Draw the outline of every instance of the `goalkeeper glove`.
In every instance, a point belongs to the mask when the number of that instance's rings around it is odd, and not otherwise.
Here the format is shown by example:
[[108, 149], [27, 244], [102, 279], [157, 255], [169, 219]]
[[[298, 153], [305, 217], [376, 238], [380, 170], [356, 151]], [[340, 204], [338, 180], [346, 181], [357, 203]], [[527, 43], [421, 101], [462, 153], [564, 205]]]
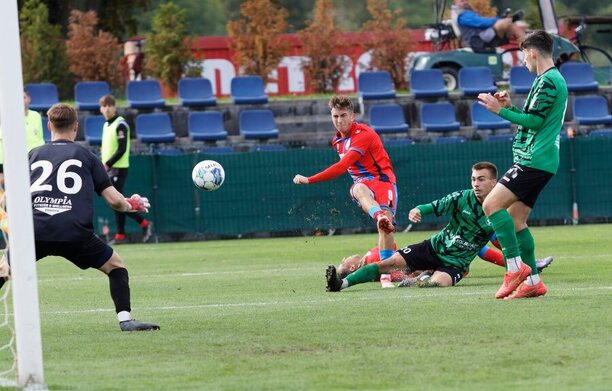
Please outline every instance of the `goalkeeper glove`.
[[148, 207], [149, 209], [150, 205], [148, 198], [144, 197], [142, 197], [137, 194], [135, 194], [130, 197], [125, 199], [130, 206], [130, 211], [136, 212], [139, 211], [148, 212]]

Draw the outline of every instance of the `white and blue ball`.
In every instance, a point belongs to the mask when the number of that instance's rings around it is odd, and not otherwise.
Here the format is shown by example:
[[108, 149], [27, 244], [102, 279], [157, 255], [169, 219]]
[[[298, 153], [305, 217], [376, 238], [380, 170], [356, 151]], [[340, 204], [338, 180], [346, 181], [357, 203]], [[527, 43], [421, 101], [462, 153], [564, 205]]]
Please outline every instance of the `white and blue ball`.
[[225, 179], [225, 173], [223, 167], [218, 162], [211, 160], [205, 160], [200, 162], [193, 168], [192, 175], [192, 179], [195, 186], [206, 191], [214, 191], [221, 187]]

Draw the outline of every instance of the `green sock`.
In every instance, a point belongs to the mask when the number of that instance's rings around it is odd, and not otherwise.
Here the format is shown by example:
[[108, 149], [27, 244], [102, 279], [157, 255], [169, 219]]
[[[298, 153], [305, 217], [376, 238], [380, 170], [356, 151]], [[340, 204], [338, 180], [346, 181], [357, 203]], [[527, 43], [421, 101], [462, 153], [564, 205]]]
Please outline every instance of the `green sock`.
[[520, 249], [520, 254], [522, 261], [531, 267], [531, 275], [535, 275], [538, 274], [537, 270], [535, 252], [535, 245], [534, 240], [530, 232], [529, 228], [526, 228], [516, 233], [516, 235]]
[[360, 268], [356, 271], [348, 275], [346, 278], [349, 286], [372, 281], [377, 277], [378, 277], [380, 273], [378, 264], [373, 263], [364, 266]]
[[506, 259], [514, 258], [520, 255], [519, 247], [515, 231], [513, 219], [506, 209], [502, 209], [489, 216], [489, 219], [495, 231], [498, 240], [502, 248], [502, 251]]

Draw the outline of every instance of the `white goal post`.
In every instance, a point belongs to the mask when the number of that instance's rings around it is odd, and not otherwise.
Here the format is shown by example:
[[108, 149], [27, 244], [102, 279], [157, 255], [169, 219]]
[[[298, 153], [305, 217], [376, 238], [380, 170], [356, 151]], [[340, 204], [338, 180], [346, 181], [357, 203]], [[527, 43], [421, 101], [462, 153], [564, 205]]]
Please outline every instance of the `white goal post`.
[[19, 32], [17, 0], [0, 0], [0, 14], [2, 18], [0, 25], [0, 35], [3, 41], [0, 65], [0, 115], [4, 152], [4, 171], [6, 194], [6, 207], [9, 214], [9, 243], [11, 256], [13, 304], [17, 359], [17, 387], [44, 388], [44, 382], [42, 356], [42, 340], [40, 326], [39, 301], [35, 260], [34, 237], [30, 194], [29, 189], [30, 182], [26, 148], [24, 108], [23, 103], [23, 84]]

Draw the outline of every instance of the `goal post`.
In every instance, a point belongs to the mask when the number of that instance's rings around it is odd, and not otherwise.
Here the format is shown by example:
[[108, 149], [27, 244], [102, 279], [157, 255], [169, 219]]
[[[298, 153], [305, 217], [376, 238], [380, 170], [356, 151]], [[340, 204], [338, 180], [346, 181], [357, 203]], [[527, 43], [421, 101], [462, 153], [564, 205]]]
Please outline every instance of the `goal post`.
[[35, 261], [34, 234], [29, 187], [30, 183], [25, 134], [25, 119], [23, 101], [23, 87], [18, 18], [17, 0], [0, 0], [0, 14], [2, 18], [0, 25], [0, 36], [3, 40], [2, 57], [0, 64], [0, 124], [2, 131], [4, 154], [4, 173], [6, 193], [6, 207], [8, 212], [9, 244], [11, 257], [13, 305], [17, 359], [17, 386], [22, 387], [44, 386], [42, 355], [42, 340], [40, 326], [39, 301]]

